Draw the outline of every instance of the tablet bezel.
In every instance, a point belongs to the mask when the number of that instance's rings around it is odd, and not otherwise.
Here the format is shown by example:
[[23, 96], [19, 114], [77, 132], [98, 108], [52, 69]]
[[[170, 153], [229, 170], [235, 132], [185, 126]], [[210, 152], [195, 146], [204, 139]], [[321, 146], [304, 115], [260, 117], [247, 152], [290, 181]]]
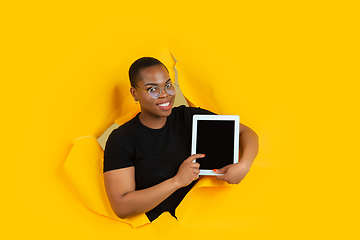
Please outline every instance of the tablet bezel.
[[[201, 115], [195, 114], [194, 116], [193, 114], [192, 135], [192, 144], [191, 153], [192, 155], [198, 153], [196, 152], [197, 134], [197, 125], [199, 120], [210, 120], [216, 121], [221, 120], [234, 121], [235, 126], [234, 127], [234, 155], [233, 163], [237, 163], [239, 158], [239, 141], [240, 121], [240, 117], [237, 115]], [[224, 175], [222, 174], [218, 174], [211, 170], [200, 169], [200, 174], [198, 175]], [[196, 162], [196, 160], [193, 161]]]

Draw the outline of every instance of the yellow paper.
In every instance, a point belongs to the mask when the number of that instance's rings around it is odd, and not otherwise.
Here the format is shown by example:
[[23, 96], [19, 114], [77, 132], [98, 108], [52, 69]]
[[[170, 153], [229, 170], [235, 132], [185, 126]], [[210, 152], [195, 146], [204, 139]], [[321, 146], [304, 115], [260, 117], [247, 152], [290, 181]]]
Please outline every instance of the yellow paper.
[[[358, 190], [359, 183], [358, 138], [360, 134], [359, 103], [359, 1], [155, 1], [35, 1], [3, 1], [0, 8], [1, 32], [1, 56], [0, 87], [2, 148], [1, 185], [2, 234], [7, 239], [152, 239], [216, 239], [220, 238], [263, 239], [359, 239], [358, 218], [360, 212]], [[189, 193], [177, 210], [179, 215], [189, 212], [177, 221], [165, 214], [150, 224], [134, 229], [128, 224], [102, 216], [85, 207], [86, 203], [69, 183], [63, 167], [73, 147], [73, 140], [83, 136], [93, 136], [97, 138], [116, 121], [120, 124], [131, 118], [139, 110], [129, 93], [128, 67], [136, 59], [145, 55], [159, 58], [164, 49], [169, 49], [177, 60], [180, 88], [191, 103], [222, 114], [239, 114], [242, 122], [255, 130], [260, 137], [260, 152], [246, 178], [236, 187], [199, 188]], [[98, 211], [105, 211], [107, 207], [100, 207]], [[173, 63], [165, 62], [169, 69]]]

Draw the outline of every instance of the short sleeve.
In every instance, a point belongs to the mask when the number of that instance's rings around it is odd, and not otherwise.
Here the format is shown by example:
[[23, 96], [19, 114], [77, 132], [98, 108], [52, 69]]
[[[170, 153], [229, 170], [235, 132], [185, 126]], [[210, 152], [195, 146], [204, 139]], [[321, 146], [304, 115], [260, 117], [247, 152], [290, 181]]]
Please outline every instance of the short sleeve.
[[117, 129], [115, 129], [110, 135], [106, 143], [104, 154], [104, 161], [103, 170], [104, 172], [112, 170], [124, 168], [134, 166], [134, 165], [131, 159], [131, 154], [133, 147], [130, 143], [130, 141], [126, 139], [127, 138], [120, 133], [122, 132]]

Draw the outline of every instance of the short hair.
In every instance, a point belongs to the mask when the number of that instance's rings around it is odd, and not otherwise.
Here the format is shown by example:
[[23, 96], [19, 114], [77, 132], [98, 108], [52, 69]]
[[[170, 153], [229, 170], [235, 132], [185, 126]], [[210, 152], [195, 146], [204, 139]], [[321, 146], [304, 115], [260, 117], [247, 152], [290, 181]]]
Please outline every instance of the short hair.
[[161, 65], [165, 67], [166, 71], [169, 72], [165, 65], [162, 62], [155, 58], [151, 57], [143, 57], [138, 59], [130, 66], [129, 71], [129, 77], [131, 86], [134, 87], [136, 86], [136, 83], [139, 79], [140, 81], [140, 71], [143, 69], [153, 66], [157, 65]]

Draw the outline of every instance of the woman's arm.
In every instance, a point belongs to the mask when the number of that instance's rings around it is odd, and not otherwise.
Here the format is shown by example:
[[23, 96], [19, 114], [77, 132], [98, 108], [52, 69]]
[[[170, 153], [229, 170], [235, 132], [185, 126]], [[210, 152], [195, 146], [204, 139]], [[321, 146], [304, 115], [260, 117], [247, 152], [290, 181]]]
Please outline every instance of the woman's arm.
[[259, 145], [258, 135], [250, 128], [240, 123], [240, 138], [239, 140], [241, 159], [238, 163], [234, 164], [228, 165], [216, 171], [216, 173], [220, 173], [225, 175], [217, 176], [217, 179], [226, 181], [230, 184], [239, 184], [249, 171], [254, 160], [258, 153]]
[[151, 187], [144, 189], [135, 191], [135, 167], [130, 167], [104, 172], [104, 178], [105, 186], [109, 201], [116, 215], [121, 218], [125, 218], [129, 216], [146, 212], [154, 208], [178, 189], [188, 185], [199, 177], [199, 164], [191, 162], [196, 159], [204, 157], [204, 154], [194, 154], [184, 161], [179, 168], [178, 172], [174, 177]]

